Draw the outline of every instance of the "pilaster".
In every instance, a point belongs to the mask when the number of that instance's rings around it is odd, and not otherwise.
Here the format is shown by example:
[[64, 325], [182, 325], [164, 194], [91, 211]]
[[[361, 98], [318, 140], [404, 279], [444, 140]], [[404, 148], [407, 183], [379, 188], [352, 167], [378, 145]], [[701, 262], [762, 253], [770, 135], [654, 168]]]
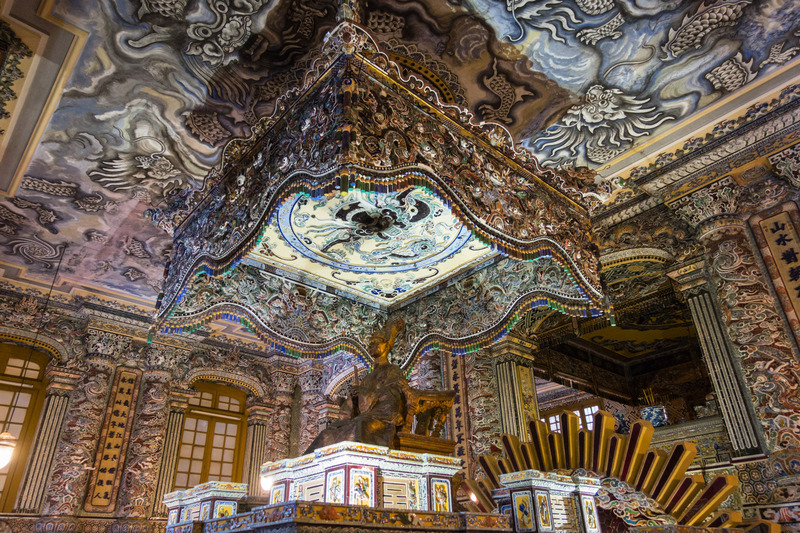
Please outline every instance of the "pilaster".
[[13, 511], [17, 513], [40, 513], [49, 475], [53, 464], [57, 447], [68, 409], [71, 394], [82, 377], [80, 371], [50, 365], [45, 372], [48, 383], [46, 394], [33, 445]]
[[[773, 296], [761, 262], [754, 251], [745, 221], [750, 213], [739, 214], [740, 189], [730, 177], [725, 177], [668, 203], [696, 229], [697, 239], [704, 247], [704, 264], [702, 269], [707, 279], [707, 292], [698, 280], [687, 295], [711, 374], [720, 397], [720, 404], [726, 403], [723, 412], [733, 445], [742, 453], [752, 449], [754, 436], [763, 452], [800, 446], [800, 404], [792, 400], [800, 386], [800, 366], [786, 327], [780, 304]], [[745, 408], [751, 423], [757, 418], [763, 430], [752, 435], [745, 422]], [[674, 271], [672, 277], [680, 281], [691, 276]], [[735, 385], [738, 380], [744, 388]]]
[[303, 453], [318, 435], [321, 429], [319, 413], [320, 408], [324, 403], [324, 398], [322, 392], [322, 366], [319, 361], [310, 360], [298, 380], [302, 391], [300, 421], [299, 453]]
[[289, 446], [291, 427], [293, 391], [296, 377], [290, 373], [277, 371], [273, 375], [275, 386], [275, 393], [269, 425], [269, 435], [266, 453], [266, 461], [274, 461], [287, 458], [289, 454]]
[[710, 292], [705, 267], [705, 261], [699, 260], [667, 274], [674, 279], [684, 294], [692, 316], [711, 381], [717, 397], [717, 402], [735, 453], [739, 455], [746, 455], [758, 452], [762, 446], [759, 436], [759, 426], [757, 422], [747, 394], [747, 390], [736, 362], [720, 312]]
[[194, 394], [191, 390], [173, 388], [168, 391], [169, 401], [169, 410], [165, 425], [165, 432], [163, 448], [153, 495], [153, 516], [160, 517], [167, 517], [167, 508], [162, 502], [164, 494], [172, 491], [179, 446], [184, 423], [185, 412], [188, 406], [188, 401]]
[[531, 353], [534, 347], [531, 343], [513, 335], [509, 335], [500, 342], [491, 347], [491, 354], [497, 359], [495, 364], [498, 396], [500, 400], [500, 412], [503, 432], [514, 435], [525, 441], [528, 437], [527, 422], [529, 418], [538, 419], [538, 412], [532, 368], [533, 359]]
[[248, 484], [248, 494], [252, 496], [262, 496], [262, 489], [260, 483], [260, 466], [267, 461], [267, 457], [269, 433], [269, 423], [273, 407], [264, 403], [250, 402], [247, 408], [247, 431], [244, 464], [243, 469], [243, 482]]

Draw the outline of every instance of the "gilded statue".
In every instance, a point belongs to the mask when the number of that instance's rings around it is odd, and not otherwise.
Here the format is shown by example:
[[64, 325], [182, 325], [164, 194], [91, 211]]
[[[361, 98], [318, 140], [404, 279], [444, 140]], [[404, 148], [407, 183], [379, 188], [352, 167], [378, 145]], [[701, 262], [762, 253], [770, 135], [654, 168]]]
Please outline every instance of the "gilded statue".
[[388, 357], [398, 336], [406, 328], [403, 319], [391, 319], [371, 336], [367, 350], [375, 363], [373, 369], [360, 384], [356, 385], [352, 401], [343, 405], [347, 417], [331, 424], [317, 436], [305, 453], [310, 453], [318, 448], [344, 441], [351, 441], [396, 448], [399, 433], [411, 433], [436, 438], [440, 436], [455, 395], [454, 391], [425, 391], [412, 388], [398, 365], [390, 363]]

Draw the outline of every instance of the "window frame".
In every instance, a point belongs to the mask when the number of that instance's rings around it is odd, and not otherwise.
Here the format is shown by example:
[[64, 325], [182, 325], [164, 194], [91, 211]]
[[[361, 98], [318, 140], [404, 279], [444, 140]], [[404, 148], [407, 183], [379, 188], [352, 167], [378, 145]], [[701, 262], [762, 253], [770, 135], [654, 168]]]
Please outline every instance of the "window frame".
[[[232, 385], [207, 382], [202, 382], [193, 384], [193, 388], [200, 394], [205, 393], [212, 393], [212, 407], [189, 404], [186, 409], [181, 430], [172, 479], [173, 490], [185, 490], [194, 486], [178, 487], [177, 483], [179, 464], [182, 458], [180, 454], [187, 422], [190, 417], [196, 420], [205, 420], [207, 424], [206, 434], [199, 484], [209, 481], [209, 473], [213, 448], [214, 431], [218, 423], [237, 423], [236, 443], [234, 449], [233, 467], [230, 482], [241, 482], [244, 474], [243, 470], [246, 440], [247, 418], [245, 406], [247, 398], [247, 393]], [[239, 399], [240, 411], [236, 412], [217, 408], [219, 401], [219, 396], [227, 396]], [[219, 474], [212, 477], [220, 478]], [[190, 469], [189, 475], [193, 474]]]
[[558, 429], [554, 430], [550, 421], [551, 417], [558, 416], [565, 411], [572, 413], [576, 411], [580, 411], [579, 420], [579, 429], [584, 429], [588, 428], [585, 408], [597, 407], [599, 411], [604, 409], [604, 400], [601, 398], [593, 398], [591, 399], [546, 410], [540, 413], [540, 420], [544, 422], [549, 430], [557, 433], [561, 433], [561, 428], [560, 419], [558, 419]]
[[[31, 399], [27, 408], [18, 440], [8, 467], [6, 481], [0, 493], [0, 512], [9, 514], [13, 511], [22, 481], [26, 473], [31, 450], [38, 431], [48, 382], [45, 374], [45, 370], [50, 360], [49, 354], [39, 351], [32, 347], [16, 345], [3, 342], [0, 346], [0, 388], [12, 392], [12, 402], [9, 406], [9, 416], [16, 394], [24, 390], [30, 392]], [[39, 373], [36, 379], [25, 376], [14, 376], [6, 374], [8, 361], [13, 358], [22, 359], [24, 375], [28, 360], [39, 365]], [[0, 420], [0, 431], [4, 430], [6, 420]]]

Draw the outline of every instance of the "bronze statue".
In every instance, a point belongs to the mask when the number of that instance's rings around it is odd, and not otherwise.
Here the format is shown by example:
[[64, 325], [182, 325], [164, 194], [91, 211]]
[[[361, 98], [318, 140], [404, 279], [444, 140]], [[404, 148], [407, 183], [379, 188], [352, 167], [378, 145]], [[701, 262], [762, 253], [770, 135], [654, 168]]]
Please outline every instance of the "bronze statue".
[[402, 319], [392, 319], [372, 335], [367, 349], [374, 360], [374, 368], [360, 384], [356, 384], [354, 400], [344, 407], [350, 409], [349, 417], [331, 424], [317, 436], [305, 453], [310, 453], [318, 448], [344, 441], [352, 441], [396, 448], [397, 433], [410, 433], [416, 416], [415, 434], [430, 437], [439, 437], [447, 414], [452, 404], [455, 393], [451, 391], [423, 391], [411, 388], [400, 367], [389, 362], [388, 357], [399, 334], [404, 330], [405, 324]]

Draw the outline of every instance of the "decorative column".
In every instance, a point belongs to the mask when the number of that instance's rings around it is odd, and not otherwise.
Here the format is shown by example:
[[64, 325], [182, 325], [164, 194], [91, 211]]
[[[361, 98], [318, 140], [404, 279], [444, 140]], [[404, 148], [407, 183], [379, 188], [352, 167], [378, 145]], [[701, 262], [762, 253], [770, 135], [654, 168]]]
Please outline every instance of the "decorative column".
[[291, 427], [292, 395], [295, 383], [294, 375], [283, 372], [276, 372], [273, 376], [275, 384], [275, 396], [269, 424], [269, 432], [265, 461], [273, 461], [288, 458]]
[[54, 461], [56, 450], [67, 413], [71, 393], [81, 378], [81, 373], [77, 370], [54, 366], [48, 366], [46, 373], [48, 384], [45, 398], [37, 428], [34, 442], [13, 512], [35, 514], [40, 512], [47, 485], [48, 478]]
[[705, 262], [701, 260], [681, 267], [667, 274], [678, 282], [690, 309], [708, 371], [717, 397], [717, 402], [725, 423], [735, 454], [742, 455], [757, 452], [760, 446], [758, 436], [759, 432], [758, 425], [746, 394], [746, 388], [737, 370], [735, 357], [729, 345], [724, 323], [707, 286], [707, 279], [704, 267]]
[[267, 461], [269, 430], [269, 422], [272, 409], [266, 404], [254, 401], [250, 403], [247, 409], [247, 431], [244, 464], [243, 469], [243, 482], [248, 484], [248, 494], [254, 496], [262, 495], [260, 480], [260, 466]]
[[[139, 405], [135, 415], [132, 433], [125, 463], [125, 467], [116, 515], [125, 518], [145, 518], [153, 507], [160, 479], [164, 473], [158, 470], [165, 444], [165, 429], [168, 417], [169, 384], [172, 378], [171, 373], [164, 370], [149, 370], [143, 376]], [[168, 472], [174, 474], [174, 468]]]
[[324, 398], [322, 392], [322, 370], [321, 361], [311, 360], [310, 368], [303, 373], [299, 378], [299, 383], [302, 390], [302, 399], [300, 417], [300, 427], [299, 454], [303, 454], [306, 449], [314, 440], [320, 432], [319, 410], [324, 403]]
[[[754, 253], [744, 220], [736, 215], [740, 191], [731, 178], [726, 177], [669, 203], [697, 229], [698, 239], [705, 249], [706, 267], [710, 290], [709, 295], [693, 302], [693, 310], [708, 316], [714, 315], [726, 334], [728, 355], [722, 347], [714, 354], [732, 359], [732, 366], [743, 380], [752, 401], [730, 399], [730, 403], [739, 402], [758, 417], [763, 430], [757, 439], [766, 445], [765, 452], [800, 446], [800, 400], [796, 397], [800, 385], [800, 365], [795, 347], [788, 334], [788, 328], [779, 303], [772, 294], [760, 260]], [[709, 345], [715, 343], [712, 334], [714, 322], [709, 318], [703, 332]], [[720, 376], [726, 376], [723, 368], [709, 369]], [[709, 355], [709, 367], [720, 364]], [[734, 390], [736, 384], [729, 381], [728, 389]], [[719, 312], [712, 305], [716, 301]], [[740, 440], [740, 446], [748, 442]]]
[[523, 440], [528, 438], [527, 422], [529, 418], [538, 419], [538, 413], [532, 369], [523, 363], [533, 348], [533, 344], [509, 334], [505, 339], [491, 347], [491, 352], [496, 358], [496, 368], [497, 390], [500, 401], [500, 410], [503, 433], [513, 434]]
[[480, 455], [498, 452], [502, 449], [500, 439], [502, 431], [500, 404], [497, 394], [497, 382], [493, 367], [494, 363], [490, 350], [484, 349], [464, 355], [464, 375], [466, 379], [466, 385], [465, 389], [468, 409], [469, 425], [467, 433], [470, 437], [468, 442], [471, 466], [473, 470], [477, 464], [477, 460]]
[[102, 356], [88, 356], [84, 363], [85, 371], [73, 392], [73, 397], [58, 444], [53, 469], [47, 485], [43, 515], [74, 516], [83, 505], [92, 468], [94, 463], [114, 368], [113, 362]]
[[185, 389], [171, 389], [169, 393], [169, 411], [166, 419], [163, 446], [153, 497], [153, 516], [160, 517], [167, 517], [167, 508], [162, 502], [165, 493], [172, 492], [181, 434], [184, 424], [185, 411], [188, 406], [188, 401], [195, 393]]

